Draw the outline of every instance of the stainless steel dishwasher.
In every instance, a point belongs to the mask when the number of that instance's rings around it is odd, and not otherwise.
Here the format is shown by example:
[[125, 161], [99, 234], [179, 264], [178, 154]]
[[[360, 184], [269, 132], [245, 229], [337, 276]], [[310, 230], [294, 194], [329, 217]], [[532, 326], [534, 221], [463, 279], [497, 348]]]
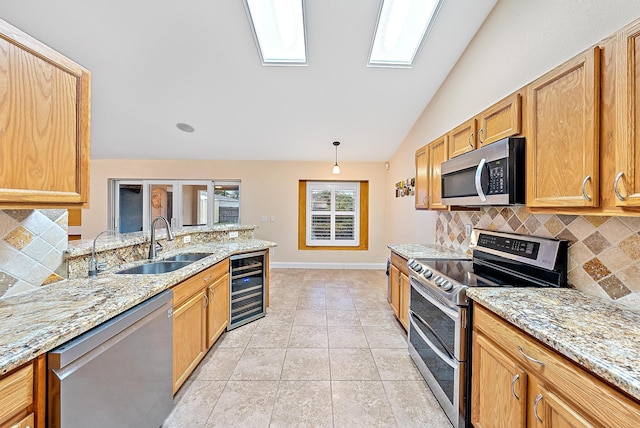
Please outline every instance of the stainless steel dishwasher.
[[156, 428], [162, 425], [173, 408], [172, 382], [172, 290], [167, 290], [134, 307], [48, 353], [48, 426], [54, 428], [97, 427], [145, 427]]

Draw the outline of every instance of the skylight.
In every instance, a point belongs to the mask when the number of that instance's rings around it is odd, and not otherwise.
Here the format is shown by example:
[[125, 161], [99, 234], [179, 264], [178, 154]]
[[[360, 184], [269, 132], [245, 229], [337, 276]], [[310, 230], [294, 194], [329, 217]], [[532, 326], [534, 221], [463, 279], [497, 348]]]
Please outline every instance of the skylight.
[[383, 0], [381, 6], [368, 64], [370, 66], [411, 67], [418, 51], [423, 41], [436, 18], [438, 10], [444, 0]]
[[304, 0], [244, 0], [247, 12], [249, 16], [254, 37], [264, 65], [307, 65], [306, 44], [306, 29], [304, 11]]

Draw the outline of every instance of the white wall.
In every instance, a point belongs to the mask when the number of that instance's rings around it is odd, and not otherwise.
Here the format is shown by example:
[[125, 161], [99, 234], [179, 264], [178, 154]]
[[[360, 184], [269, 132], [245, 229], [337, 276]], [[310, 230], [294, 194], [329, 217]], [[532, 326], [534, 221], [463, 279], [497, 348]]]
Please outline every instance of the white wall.
[[[273, 241], [279, 245], [272, 254], [272, 263], [329, 264], [333, 266], [356, 267], [383, 267], [388, 254], [385, 226], [387, 222], [385, 204], [387, 173], [383, 163], [341, 163], [342, 173], [338, 176], [332, 174], [332, 162], [282, 162], [260, 161], [122, 160], [91, 160], [91, 194], [90, 209], [83, 210], [83, 239], [92, 238], [107, 227], [108, 205], [108, 178], [207, 179], [241, 179], [241, 223], [259, 225], [254, 235], [258, 238]], [[298, 214], [298, 182], [302, 179], [325, 180], [369, 180], [369, 249], [365, 251], [297, 251]], [[261, 216], [274, 217], [275, 221], [261, 222]]]
[[[527, 84], [543, 74], [640, 17], [640, 0], [617, 0], [613, 1], [591, 0], [499, 0], [495, 7], [441, 87], [427, 106], [391, 160], [388, 187], [401, 180], [414, 175], [414, 154], [418, 148], [440, 136], [502, 98]], [[417, 211], [412, 208], [413, 201], [404, 200], [398, 201], [388, 192], [388, 241], [393, 242], [433, 242], [435, 233], [435, 214]]]

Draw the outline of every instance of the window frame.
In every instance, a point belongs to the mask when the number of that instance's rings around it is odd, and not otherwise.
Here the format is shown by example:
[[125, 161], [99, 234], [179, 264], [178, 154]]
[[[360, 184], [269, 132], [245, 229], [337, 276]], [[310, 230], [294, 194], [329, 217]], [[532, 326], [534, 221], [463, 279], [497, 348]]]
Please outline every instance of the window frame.
[[[298, 250], [368, 250], [368, 229], [369, 207], [369, 181], [344, 180], [299, 180], [299, 189], [298, 241]], [[359, 193], [359, 214], [356, 219], [359, 223], [359, 245], [308, 245], [306, 240], [307, 236], [307, 218], [308, 210], [307, 183], [346, 183], [344, 182], [359, 183], [360, 188]]]

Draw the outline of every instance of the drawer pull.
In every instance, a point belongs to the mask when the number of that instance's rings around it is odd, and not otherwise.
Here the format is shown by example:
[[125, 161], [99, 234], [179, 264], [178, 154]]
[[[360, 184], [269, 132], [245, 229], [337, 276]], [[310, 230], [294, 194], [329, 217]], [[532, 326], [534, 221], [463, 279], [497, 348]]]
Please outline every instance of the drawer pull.
[[515, 383], [519, 380], [520, 376], [521, 375], [517, 374], [513, 377], [511, 384], [511, 391], [513, 396], [519, 401], [520, 399], [518, 395], [516, 393], [514, 389]]
[[536, 398], [534, 402], [534, 406], [533, 408], [534, 414], [537, 420], [541, 423], [543, 423], [543, 421], [538, 414], [537, 409], [539, 402], [542, 400], [543, 396], [542, 394], [539, 394]]
[[206, 283], [210, 282], [213, 278], [213, 275], [209, 275], [205, 277], [204, 276], [203, 281]]
[[545, 366], [545, 363], [530, 356], [526, 354], [521, 346], [518, 346], [518, 350], [523, 357], [534, 363], [538, 364], [543, 367]]

